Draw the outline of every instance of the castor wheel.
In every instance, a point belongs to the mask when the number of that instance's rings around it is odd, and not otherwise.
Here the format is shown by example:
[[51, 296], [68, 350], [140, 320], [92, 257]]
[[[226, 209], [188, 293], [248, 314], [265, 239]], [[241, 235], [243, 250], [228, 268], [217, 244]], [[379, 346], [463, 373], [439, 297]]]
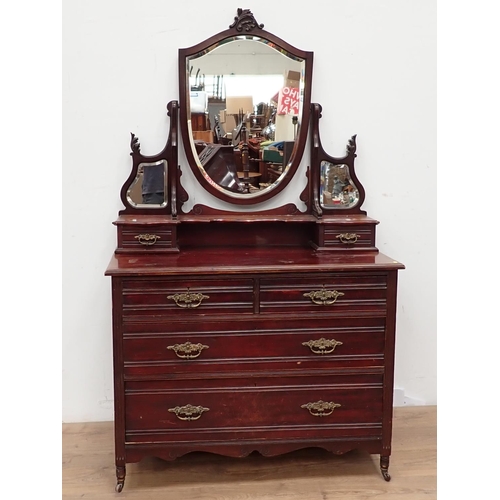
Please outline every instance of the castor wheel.
[[125, 480], [126, 470], [125, 466], [117, 466], [116, 469], [116, 473], [117, 483], [115, 488], [115, 492], [120, 493], [123, 489]]
[[380, 467], [381, 473], [385, 481], [390, 481], [391, 477], [389, 473], [388, 474], [389, 462], [389, 457], [387, 456], [381, 456], [380, 459]]

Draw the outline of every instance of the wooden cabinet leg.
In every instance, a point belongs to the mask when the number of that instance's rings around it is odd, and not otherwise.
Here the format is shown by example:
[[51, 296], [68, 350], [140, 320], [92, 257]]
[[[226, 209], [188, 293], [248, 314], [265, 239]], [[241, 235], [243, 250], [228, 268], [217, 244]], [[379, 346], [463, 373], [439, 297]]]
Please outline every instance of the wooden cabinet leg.
[[116, 471], [117, 483], [115, 489], [116, 492], [119, 493], [121, 492], [124, 486], [126, 471], [126, 467], [124, 466], [116, 466]]
[[380, 467], [383, 478], [387, 481], [390, 481], [391, 477], [388, 472], [389, 464], [389, 456], [380, 456]]

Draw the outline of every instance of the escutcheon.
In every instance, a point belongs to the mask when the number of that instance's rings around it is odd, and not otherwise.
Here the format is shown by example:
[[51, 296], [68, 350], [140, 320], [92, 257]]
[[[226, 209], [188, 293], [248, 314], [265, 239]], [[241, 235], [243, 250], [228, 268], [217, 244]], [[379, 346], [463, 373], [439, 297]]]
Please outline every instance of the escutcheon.
[[209, 349], [209, 346], [198, 343], [194, 344], [188, 341], [184, 343], [172, 345], [166, 348], [170, 350], [173, 350], [178, 357], [182, 359], [194, 359], [200, 356], [201, 352], [205, 349]]
[[189, 291], [182, 293], [177, 293], [173, 295], [168, 296], [167, 299], [174, 300], [177, 306], [183, 308], [195, 308], [199, 307], [203, 300], [211, 297], [208, 296], [201, 293], [193, 293]]
[[355, 244], [359, 237], [360, 236], [354, 233], [342, 233], [336, 236], [336, 238], [340, 240], [342, 243], [347, 244]]
[[335, 409], [342, 405], [332, 402], [325, 402], [321, 400], [316, 402], [312, 402], [302, 405], [301, 408], [308, 409], [311, 414], [316, 417], [322, 417], [331, 415]]
[[318, 291], [313, 291], [306, 293], [304, 293], [304, 297], [310, 298], [312, 302], [318, 305], [331, 305], [335, 303], [338, 297], [343, 296], [344, 293], [333, 290], [327, 290], [323, 289]]
[[338, 345], [342, 345], [343, 343], [334, 339], [328, 339], [322, 338], [318, 340], [312, 340], [302, 343], [303, 346], [309, 347], [312, 352], [316, 354], [329, 354], [333, 352]]
[[204, 412], [209, 411], [209, 408], [204, 407], [200, 406], [194, 406], [190, 404], [183, 406], [177, 406], [173, 408], [168, 409], [168, 411], [174, 413], [178, 419], [186, 421], [191, 421], [198, 420]]
[[153, 234], [140, 234], [136, 236], [133, 238], [137, 239], [140, 244], [147, 246], [151, 246], [155, 244], [161, 237], [157, 235]]

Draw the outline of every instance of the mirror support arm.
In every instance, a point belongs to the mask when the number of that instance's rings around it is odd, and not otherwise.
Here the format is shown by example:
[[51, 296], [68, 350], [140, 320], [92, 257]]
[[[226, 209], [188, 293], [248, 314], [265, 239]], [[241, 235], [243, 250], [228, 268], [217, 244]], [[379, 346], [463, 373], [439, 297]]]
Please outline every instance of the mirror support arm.
[[[342, 157], [334, 157], [328, 154], [323, 148], [320, 137], [319, 126], [319, 120], [322, 115], [322, 105], [315, 103], [311, 103], [311, 180], [312, 184], [311, 191], [311, 213], [320, 219], [324, 214], [335, 215], [361, 214], [366, 215], [366, 211], [360, 209], [365, 199], [365, 191], [355, 172], [356, 144], [356, 134], [349, 139], [346, 149], [346, 154]], [[351, 178], [359, 193], [359, 200], [355, 207], [344, 209], [323, 209], [320, 202], [321, 163], [325, 161], [335, 165], [347, 165]]]
[[310, 178], [312, 194], [311, 207], [312, 214], [319, 218], [322, 218], [322, 210], [319, 198], [320, 196], [320, 188], [319, 184], [320, 178], [320, 154], [322, 149], [319, 131], [319, 120], [321, 117], [322, 106], [317, 103], [312, 103], [311, 108], [311, 180]]
[[[167, 142], [163, 150], [158, 154], [151, 156], [144, 155], [141, 151], [138, 137], [132, 132], [130, 143], [132, 162], [132, 169], [129, 176], [121, 188], [120, 197], [125, 208], [119, 212], [120, 215], [133, 214], [145, 214], [149, 215], [158, 214], [164, 214], [176, 216], [179, 200], [179, 194], [182, 201], [184, 193], [179, 193], [177, 166], [178, 164], [178, 124], [179, 106], [177, 101], [173, 100], [167, 104], [167, 114], [170, 119], [170, 126]], [[167, 171], [165, 174], [168, 180], [168, 190], [169, 194], [166, 206], [155, 208], [136, 208], [130, 204], [127, 197], [127, 193], [136, 178], [140, 163], [153, 163], [163, 160], [167, 162]]]
[[250, 193], [250, 178], [249, 174], [250, 170], [249, 161], [249, 150], [247, 140], [247, 131], [244, 122], [241, 131], [242, 144], [241, 149], [241, 156], [243, 175], [243, 181], [245, 188], [245, 192]]

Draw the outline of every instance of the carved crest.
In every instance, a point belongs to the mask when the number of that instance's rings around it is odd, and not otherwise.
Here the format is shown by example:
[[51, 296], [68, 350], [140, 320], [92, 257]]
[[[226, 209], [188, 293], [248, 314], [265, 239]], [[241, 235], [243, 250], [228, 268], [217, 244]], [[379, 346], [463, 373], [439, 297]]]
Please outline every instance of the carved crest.
[[252, 13], [249, 9], [245, 9], [237, 8], [237, 16], [235, 16], [233, 24], [230, 25], [229, 28], [235, 28], [239, 32], [244, 31], [249, 32], [256, 28], [264, 29], [264, 24], [258, 24], [254, 17]]
[[346, 151], [348, 155], [352, 155], [357, 156], [355, 155], [356, 149], [356, 135], [353, 135], [349, 141], [347, 146]]
[[136, 134], [131, 133], [131, 140], [130, 144], [132, 152], [133, 153], [140, 153], [140, 144], [137, 136], [134, 135]]

